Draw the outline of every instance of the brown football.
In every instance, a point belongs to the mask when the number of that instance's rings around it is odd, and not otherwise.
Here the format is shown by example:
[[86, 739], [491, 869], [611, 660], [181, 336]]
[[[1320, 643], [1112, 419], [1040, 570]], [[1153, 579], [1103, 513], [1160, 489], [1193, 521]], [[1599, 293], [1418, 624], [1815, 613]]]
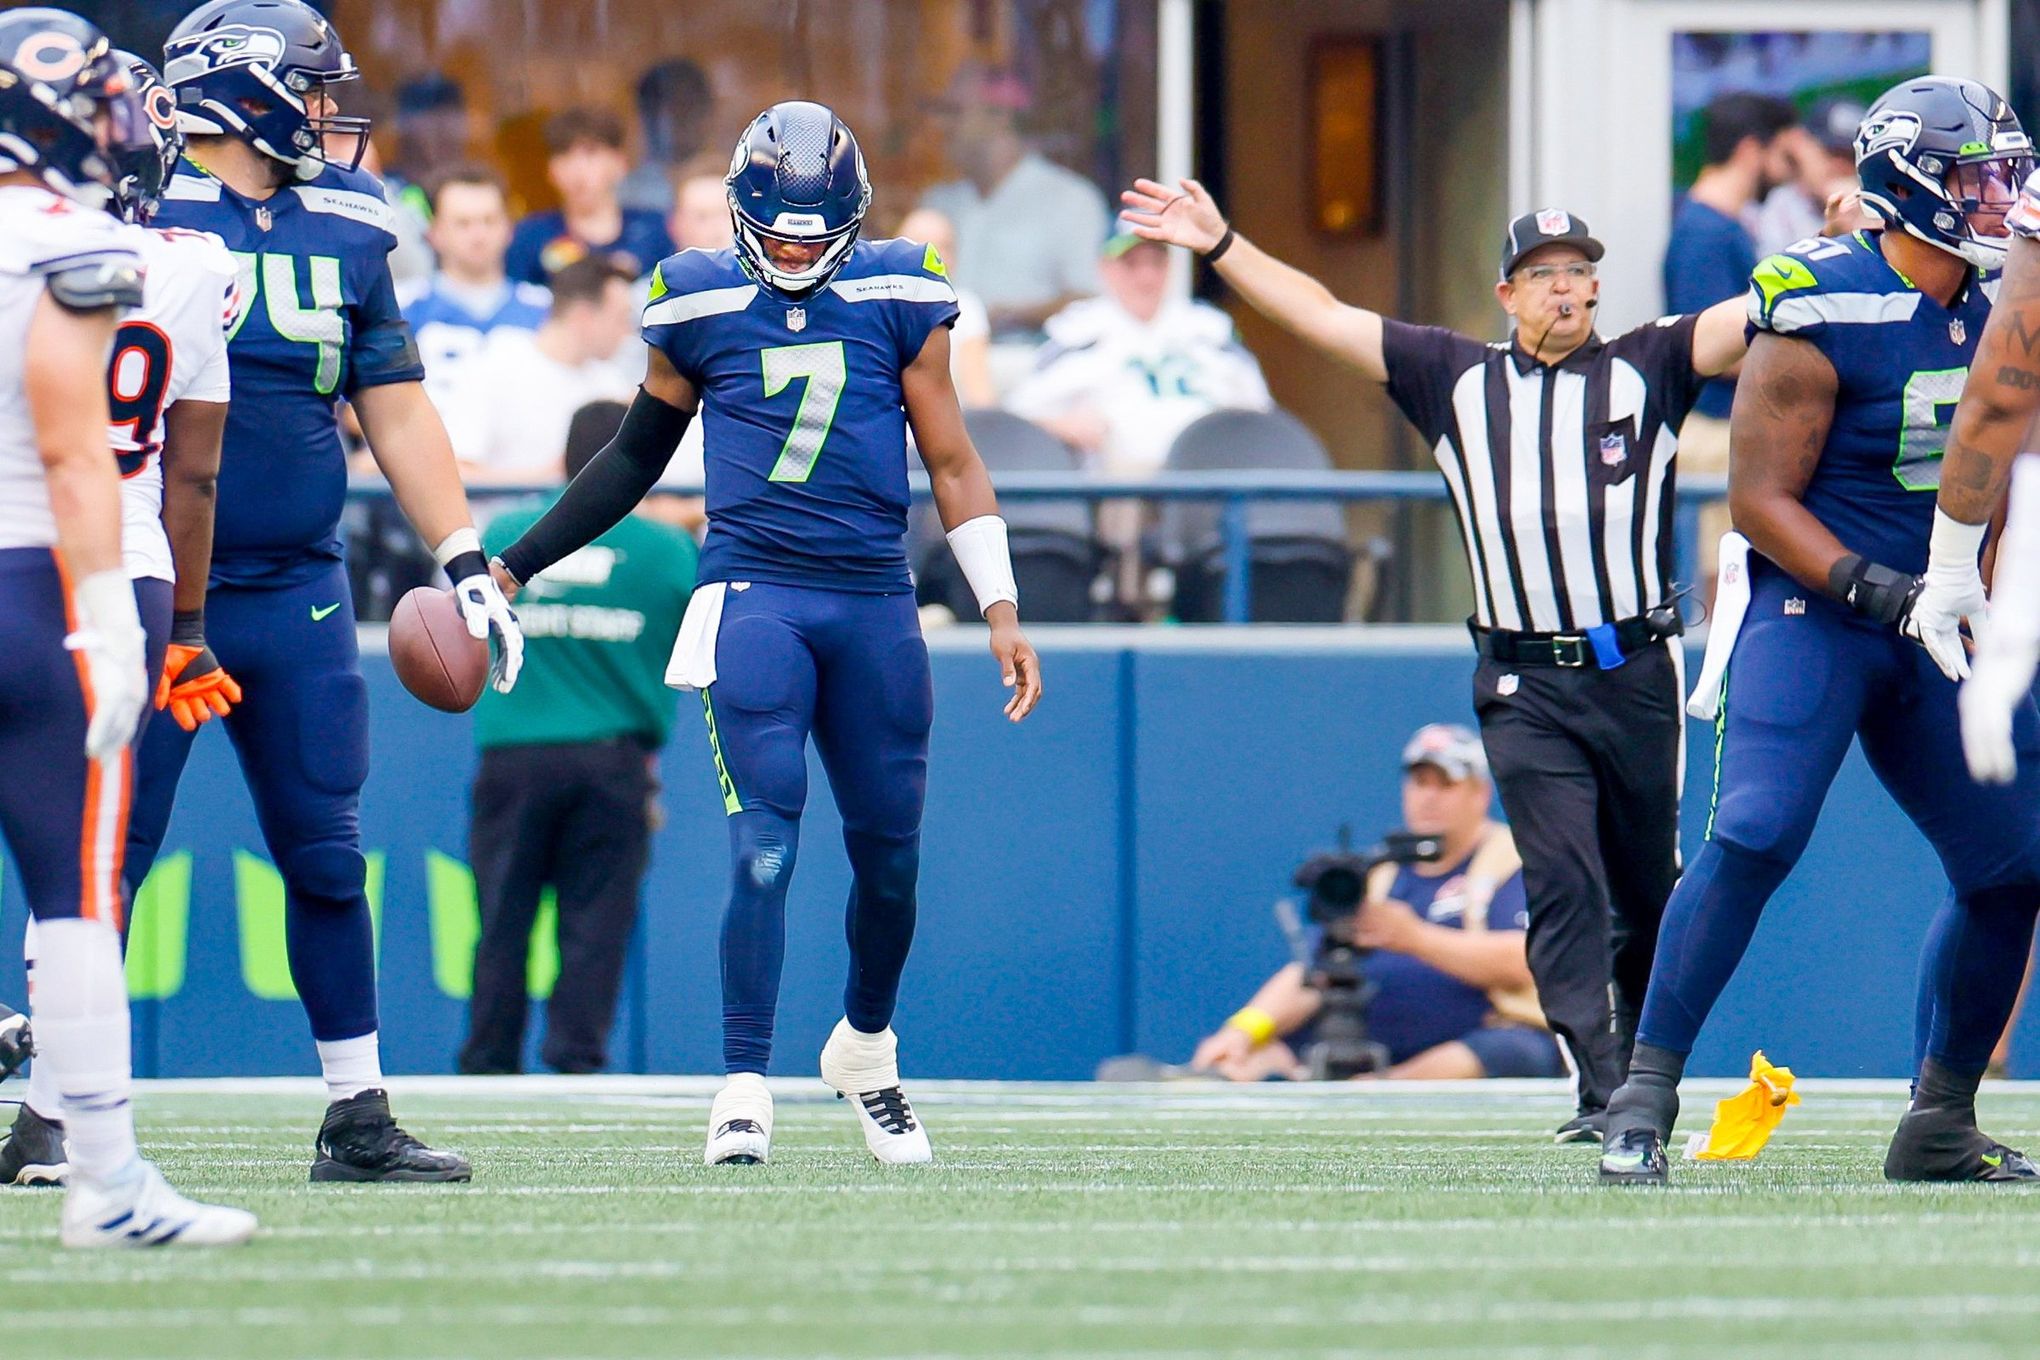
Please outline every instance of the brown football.
[[391, 661], [400, 680], [415, 697], [430, 707], [448, 712], [465, 712], [474, 706], [483, 691], [490, 665], [489, 642], [469, 636], [451, 591], [422, 586], [408, 591], [398, 602], [391, 616], [388, 636]]

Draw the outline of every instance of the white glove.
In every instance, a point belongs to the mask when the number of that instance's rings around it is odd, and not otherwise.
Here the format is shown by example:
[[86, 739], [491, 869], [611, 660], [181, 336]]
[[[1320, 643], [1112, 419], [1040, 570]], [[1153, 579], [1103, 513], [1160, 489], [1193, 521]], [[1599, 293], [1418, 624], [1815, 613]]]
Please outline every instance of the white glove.
[[2014, 715], [2030, 693], [2038, 656], [2030, 649], [2021, 654], [2010, 647], [1980, 648], [1970, 679], [1962, 687], [1958, 698], [1964, 754], [1972, 777], [1981, 783], [2008, 784], [2016, 778], [2017, 764], [2012, 732]]
[[78, 628], [64, 639], [66, 648], [82, 656], [92, 700], [84, 751], [90, 760], [101, 761], [116, 757], [133, 739], [148, 698], [145, 652], [146, 638], [138, 616], [132, 585], [123, 570], [107, 570], [82, 578], [72, 592], [72, 605]]
[[1922, 643], [1937, 666], [1950, 680], [1963, 680], [1971, 674], [1968, 654], [1959, 629], [1967, 619], [1973, 637], [1981, 645], [1987, 632], [1987, 600], [1977, 561], [1985, 526], [1962, 524], [1937, 509], [1930, 544], [1930, 555], [1921, 590], [1902, 625], [1902, 632]]
[[490, 672], [490, 683], [498, 692], [507, 693], [513, 689], [521, 670], [524, 642], [520, 623], [514, 611], [491, 575], [485, 571], [459, 579], [454, 585], [455, 598], [470, 635], [477, 639], [487, 639], [493, 630], [498, 644]]

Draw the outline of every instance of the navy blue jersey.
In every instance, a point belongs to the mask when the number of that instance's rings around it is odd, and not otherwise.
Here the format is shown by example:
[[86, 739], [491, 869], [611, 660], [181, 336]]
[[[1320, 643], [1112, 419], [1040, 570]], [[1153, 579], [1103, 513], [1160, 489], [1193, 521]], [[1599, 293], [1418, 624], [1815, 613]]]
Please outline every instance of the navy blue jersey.
[[1991, 306], [1984, 280], [1973, 276], [1949, 308], [1924, 295], [1886, 261], [1874, 236], [1859, 233], [1844, 238], [1807, 240], [1761, 262], [1751, 278], [1749, 326], [1815, 344], [1833, 365], [1839, 381], [1829, 434], [1802, 502], [1849, 550], [1903, 573], [1924, 571], [1943, 451], [1969, 366]]
[[674, 249], [663, 212], [643, 209], [624, 208], [618, 238], [606, 243], [587, 242], [571, 233], [563, 214], [555, 210], [530, 214], [516, 225], [504, 265], [511, 280], [544, 286], [560, 269], [592, 254], [606, 255], [638, 278]]
[[400, 315], [386, 258], [395, 243], [393, 212], [373, 175], [330, 167], [261, 201], [244, 197], [187, 160], [170, 182], [155, 225], [210, 231], [223, 240], [239, 267], [239, 311], [229, 331], [228, 355], [233, 386], [218, 486], [212, 572], [213, 583], [283, 586], [314, 577], [340, 555], [337, 527], [346, 492], [346, 464], [335, 412], [338, 399], [369, 386], [422, 379], [423, 371], [411, 331]]
[[901, 377], [936, 327], [954, 323], [959, 309], [938, 254], [917, 242], [859, 242], [831, 284], [799, 303], [756, 285], [742, 270], [733, 251], [684, 251], [661, 262], [652, 280], [642, 333], [702, 395], [708, 528], [700, 564], [700, 581], [753, 581], [869, 593], [894, 592], [911, 588], [903, 542], [909, 506], [906, 430]]

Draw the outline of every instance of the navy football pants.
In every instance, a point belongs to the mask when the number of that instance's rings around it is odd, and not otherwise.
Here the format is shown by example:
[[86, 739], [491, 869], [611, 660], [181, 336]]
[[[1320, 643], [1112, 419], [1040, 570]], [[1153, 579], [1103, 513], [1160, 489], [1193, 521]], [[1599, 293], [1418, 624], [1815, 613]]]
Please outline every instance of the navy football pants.
[[[222, 664], [244, 688], [244, 699], [223, 721], [253, 798], [267, 848], [285, 883], [287, 949], [293, 978], [317, 1041], [355, 1038], [377, 1029], [372, 923], [365, 891], [366, 866], [359, 844], [358, 797], [368, 769], [367, 697], [358, 662], [354, 620], [345, 567], [337, 562], [306, 583], [273, 589], [215, 586], [207, 596], [207, 640]], [[141, 884], [162, 844], [177, 786], [194, 738], [165, 717], [149, 723], [142, 740], [125, 870], [130, 887]], [[187, 806], [187, 816], [204, 816], [207, 809]]]
[[919, 842], [933, 701], [928, 657], [911, 593], [877, 596], [754, 583], [728, 589], [718, 637], [715, 682], [703, 696], [730, 830], [733, 880], [721, 940], [726, 1066], [730, 1072], [765, 1072], [769, 1059], [784, 946], [785, 895], [798, 850], [799, 820], [807, 798], [807, 742], [811, 733], [842, 816], [853, 881], [847, 912], [850, 963], [844, 1014], [859, 1031], [878, 1032], [890, 1024], [915, 922]]
[[1638, 1041], [1685, 1054], [1745, 950], [1765, 903], [1802, 854], [1833, 778], [1855, 738], [1878, 779], [1933, 846], [1956, 895], [1928, 941], [1927, 986], [1934, 996], [1928, 1052], [1959, 1070], [1980, 1070], [2015, 1000], [2040, 899], [2040, 719], [2030, 702], [2014, 722], [2021, 761], [2019, 781], [2008, 787], [1973, 783], [1962, 760], [1955, 685], [1940, 674], [1923, 648], [1766, 568], [1756, 587], [1729, 669], [1718, 749], [1716, 796], [1706, 844], [1687, 869], [1667, 906]]

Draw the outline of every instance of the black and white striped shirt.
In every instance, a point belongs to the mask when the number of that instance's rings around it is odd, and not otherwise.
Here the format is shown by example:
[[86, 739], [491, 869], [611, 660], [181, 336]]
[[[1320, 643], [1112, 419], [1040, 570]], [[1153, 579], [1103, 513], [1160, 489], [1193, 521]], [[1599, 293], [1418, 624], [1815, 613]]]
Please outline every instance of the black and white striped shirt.
[[1485, 344], [1448, 330], [1384, 320], [1389, 395], [1431, 446], [1453, 498], [1474, 581], [1478, 624], [1503, 630], [1568, 633], [1638, 616], [1670, 594], [1677, 432], [1703, 384], [1691, 366], [1695, 315], [1662, 318], [1604, 342], [1597, 336], [1553, 366], [1534, 361], [1512, 343]]

